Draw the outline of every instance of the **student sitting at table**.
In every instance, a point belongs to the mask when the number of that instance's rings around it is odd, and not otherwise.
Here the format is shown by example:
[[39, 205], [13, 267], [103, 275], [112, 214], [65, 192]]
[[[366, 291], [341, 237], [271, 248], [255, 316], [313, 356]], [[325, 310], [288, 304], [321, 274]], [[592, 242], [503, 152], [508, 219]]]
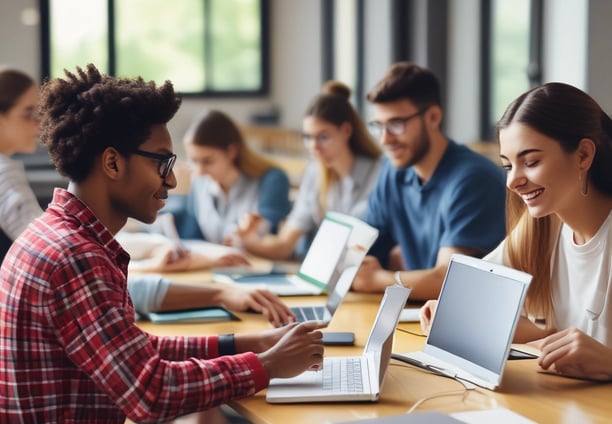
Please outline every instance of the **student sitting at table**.
[[[504, 238], [504, 190], [503, 173], [493, 162], [466, 147], [448, 138], [442, 131], [443, 113], [439, 81], [432, 71], [409, 62], [399, 62], [392, 65], [383, 77], [368, 93], [368, 100], [374, 105], [374, 120], [369, 124], [384, 147], [388, 157], [383, 165], [376, 185], [369, 200], [365, 221], [379, 230], [379, 236], [359, 269], [352, 286], [353, 290], [365, 292], [383, 292], [387, 286], [399, 283], [411, 288], [411, 300], [429, 300], [438, 296], [449, 259], [454, 252], [480, 257], [495, 247]], [[392, 253], [398, 250], [401, 255], [400, 268], [391, 264]]]
[[[38, 111], [39, 95], [39, 87], [32, 78], [20, 70], [4, 67], [0, 72], [0, 170], [2, 189], [0, 189], [0, 235], [1, 241], [0, 261], [2, 261], [10, 246], [32, 221], [40, 216], [43, 212], [28, 182], [22, 163], [10, 158], [13, 153], [33, 153], [36, 147], [40, 130], [40, 123]], [[293, 315], [285, 304], [272, 292], [262, 289], [248, 289], [241, 287], [230, 286], [216, 287], [181, 284], [155, 275], [135, 275], [128, 279], [128, 288], [137, 312], [143, 313], [174, 309], [203, 307], [220, 305], [234, 311], [243, 311], [250, 310], [264, 314], [273, 325], [277, 326], [293, 321]]]
[[[380, 165], [380, 149], [368, 132], [362, 120], [349, 102], [350, 89], [340, 82], [330, 81], [323, 87], [323, 93], [315, 97], [307, 109], [303, 123], [303, 139], [315, 160], [307, 166], [301, 181], [299, 193], [289, 216], [277, 235], [262, 235], [256, 229], [261, 225], [262, 217], [256, 214], [252, 214], [242, 222], [238, 230], [239, 242], [242, 247], [256, 256], [273, 259], [286, 259], [294, 255], [299, 258], [304, 255], [326, 211], [335, 211], [362, 218], [365, 212], [368, 196], [375, 183]], [[303, 235], [302, 243], [297, 245]]]
[[[548, 83], [529, 90], [510, 104], [497, 126], [501, 160], [507, 174], [507, 224], [508, 234], [503, 242], [484, 259], [505, 264], [534, 275], [525, 303], [525, 317], [521, 318], [514, 339], [520, 343], [534, 341], [541, 351], [539, 366], [569, 376], [599, 380], [612, 380], [612, 171], [612, 120], [590, 96], [575, 87], [560, 83]], [[427, 333], [437, 301], [430, 301], [422, 308], [421, 315], [423, 330]], [[544, 327], [531, 323], [536, 318], [545, 319]]]
[[159, 337], [143, 332], [135, 323], [133, 306], [125, 286], [129, 256], [114, 238], [129, 217], [148, 223], [153, 222], [177, 182], [172, 170], [175, 159], [167, 124], [181, 103], [169, 81], [160, 86], [139, 78], [119, 78], [101, 75], [93, 64], [84, 68], [44, 83], [41, 96], [42, 140], [59, 172], [70, 180], [67, 190], [56, 188], [51, 205], [12, 243], [0, 270], [0, 377], [0, 422], [95, 422], [102, 418], [107, 422], [125, 423], [126, 417], [135, 422], [165, 421], [196, 411], [209, 410], [210, 423], [220, 415], [216, 407], [236, 398], [250, 396], [268, 385], [270, 378], [292, 376], [321, 365], [323, 352], [321, 322], [294, 324], [260, 333], [201, 337]]
[[161, 211], [173, 213], [180, 237], [188, 239], [203, 239], [212, 243], [231, 244], [240, 219], [250, 213], [256, 213], [263, 218], [259, 231], [266, 233], [277, 230], [280, 222], [286, 217], [290, 209], [289, 194], [289, 180], [285, 172], [274, 161], [255, 152], [247, 143], [236, 124], [223, 112], [210, 110], [196, 120], [184, 137], [184, 146], [188, 159], [197, 175], [192, 181], [189, 195], [185, 197], [171, 195], [167, 206]]

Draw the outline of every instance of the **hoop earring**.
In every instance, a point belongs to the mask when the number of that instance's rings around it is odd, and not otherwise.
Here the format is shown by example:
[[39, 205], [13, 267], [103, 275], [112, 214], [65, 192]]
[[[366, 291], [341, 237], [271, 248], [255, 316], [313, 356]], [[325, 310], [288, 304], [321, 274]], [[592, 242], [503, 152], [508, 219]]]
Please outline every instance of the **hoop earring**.
[[588, 171], [586, 171], [584, 177], [584, 179], [582, 179], [582, 171], [579, 175], [579, 179], [581, 180], [580, 189], [582, 195], [586, 197], [588, 194], [588, 188], [589, 184], [588, 177]]

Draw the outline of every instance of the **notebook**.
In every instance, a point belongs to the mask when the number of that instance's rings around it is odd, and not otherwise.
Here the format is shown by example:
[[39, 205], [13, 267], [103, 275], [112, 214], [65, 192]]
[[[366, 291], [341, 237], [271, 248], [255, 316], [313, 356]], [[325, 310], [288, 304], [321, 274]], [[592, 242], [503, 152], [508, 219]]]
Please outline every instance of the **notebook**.
[[349, 282], [345, 292], [341, 296], [340, 300], [348, 290], [359, 265], [378, 235], [378, 231], [357, 218], [336, 212], [328, 212], [321, 223], [304, 259], [300, 265], [296, 274], [289, 274], [273, 272], [266, 274], [247, 275], [235, 274], [231, 272], [213, 272], [213, 280], [217, 282], [247, 284], [265, 288], [281, 296], [298, 295], [317, 295], [327, 292], [340, 284], [339, 290], [344, 290], [346, 282]]
[[226, 309], [221, 307], [208, 307], [206, 308], [198, 308], [172, 311], [156, 312], [149, 312], [143, 316], [154, 323], [194, 323], [213, 322], [235, 320], [239, 320], [238, 317]]
[[456, 254], [451, 258], [441, 291], [437, 308], [425, 345], [421, 351], [392, 355], [397, 359], [428, 369], [433, 372], [456, 378], [494, 391], [500, 384], [512, 341], [532, 276], [526, 273], [507, 267], [464, 255]]
[[409, 295], [410, 289], [398, 286], [392, 286], [387, 288], [383, 297], [374, 323], [362, 355], [358, 357], [325, 357], [323, 363], [323, 369], [319, 371], [307, 371], [295, 377], [283, 379], [277, 378], [271, 380], [267, 391], [266, 400], [271, 403], [335, 402], [342, 401], [377, 401], [383, 383], [384, 377], [391, 355], [394, 334], [398, 321], [399, 315]]

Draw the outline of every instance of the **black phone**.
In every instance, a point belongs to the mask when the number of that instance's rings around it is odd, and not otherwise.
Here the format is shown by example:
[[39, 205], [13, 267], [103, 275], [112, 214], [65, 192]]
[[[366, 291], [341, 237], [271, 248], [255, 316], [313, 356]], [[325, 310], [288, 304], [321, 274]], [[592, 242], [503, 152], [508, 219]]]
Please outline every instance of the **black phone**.
[[323, 332], [323, 341], [324, 345], [335, 346], [350, 346], [354, 345], [355, 341], [355, 334], [352, 332]]
[[529, 359], [533, 359], [538, 358], [538, 355], [532, 354], [534, 353], [525, 352], [517, 349], [511, 348], [509, 352], [508, 360], [512, 360]]

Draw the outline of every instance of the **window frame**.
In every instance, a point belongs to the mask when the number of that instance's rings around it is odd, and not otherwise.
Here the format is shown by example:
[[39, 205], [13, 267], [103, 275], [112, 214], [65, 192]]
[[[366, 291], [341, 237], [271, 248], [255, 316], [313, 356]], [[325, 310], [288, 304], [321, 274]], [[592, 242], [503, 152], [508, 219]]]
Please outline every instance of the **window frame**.
[[[269, 95], [270, 91], [270, 11], [269, 0], [260, 0], [260, 7], [261, 23], [260, 28], [261, 48], [260, 52], [261, 60], [260, 70], [261, 76], [261, 83], [259, 88], [251, 90], [216, 90], [203, 87], [203, 91], [187, 92], [179, 92], [183, 98], [212, 98], [225, 97], [229, 98], [242, 97], [261, 97]], [[50, 0], [38, 0], [40, 16], [41, 78], [42, 82], [50, 76], [51, 52]], [[115, 2], [121, 0], [107, 0], [107, 6], [109, 19], [107, 44], [108, 50], [108, 75], [116, 75]], [[201, 56], [206, 70], [210, 67], [210, 50]], [[204, 39], [205, 44], [210, 44], [210, 37], [207, 36], [208, 32], [205, 27]], [[208, 5], [211, 0], [203, 0]]]
[[[336, 60], [337, 56], [335, 50], [336, 29], [335, 20], [335, 0], [321, 0], [321, 12], [322, 32], [321, 43], [322, 73], [323, 83], [330, 80], [338, 79], [336, 73]], [[365, 25], [365, 5], [364, 0], [354, 0], [356, 8], [355, 46], [356, 50], [355, 77], [355, 87], [351, 87], [352, 93], [354, 99], [355, 109], [358, 113], [363, 114], [365, 105], [364, 98], [364, 87], [365, 83], [364, 79], [365, 57], [364, 49], [365, 43], [364, 29]]]
[[[481, 0], [481, 63], [480, 136], [482, 140], [494, 140], [496, 121], [490, 117], [490, 112], [493, 102], [493, 56], [492, 52], [493, 46], [492, 42], [494, 15], [492, 0]], [[543, 0], [530, 0], [529, 37], [528, 65], [525, 71], [530, 88], [543, 83], [543, 57], [542, 53], [543, 33]]]

